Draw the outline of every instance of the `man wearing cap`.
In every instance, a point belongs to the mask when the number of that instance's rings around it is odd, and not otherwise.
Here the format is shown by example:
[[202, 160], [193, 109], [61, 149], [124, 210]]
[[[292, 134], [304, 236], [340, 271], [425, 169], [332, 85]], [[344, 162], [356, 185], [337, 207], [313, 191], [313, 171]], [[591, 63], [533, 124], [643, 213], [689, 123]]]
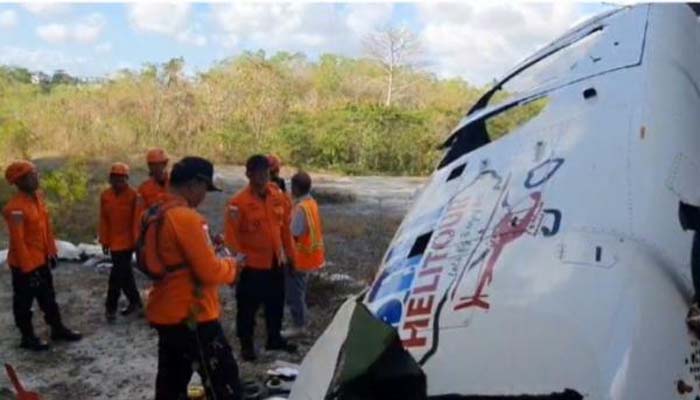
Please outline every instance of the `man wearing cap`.
[[10, 236], [8, 263], [12, 272], [13, 298], [13, 311], [16, 325], [22, 334], [21, 348], [37, 351], [48, 350], [48, 344], [35, 335], [32, 323], [32, 302], [36, 299], [47, 323], [51, 328], [51, 340], [77, 341], [81, 339], [81, 335], [65, 327], [62, 322], [59, 309], [56, 302], [51, 269], [57, 267], [57, 250], [48, 211], [39, 188], [38, 174], [34, 165], [27, 161], [17, 161], [8, 166], [5, 172], [6, 181], [18, 188], [17, 194], [10, 199], [3, 209], [3, 216], [7, 224]]
[[149, 172], [149, 179], [142, 183], [138, 189], [138, 193], [143, 201], [143, 208], [146, 209], [163, 200], [167, 196], [169, 180], [167, 169], [169, 158], [165, 150], [159, 148], [155, 148], [147, 151], [147, 161]]
[[114, 163], [111, 168], [109, 177], [110, 187], [101, 194], [100, 209], [99, 238], [105, 255], [111, 254], [113, 265], [110, 273], [108, 290], [106, 302], [106, 318], [108, 322], [114, 322], [116, 315], [119, 298], [123, 291], [130, 304], [120, 312], [126, 316], [142, 308], [141, 298], [137, 289], [131, 267], [132, 256], [135, 244], [134, 234], [135, 228], [137, 193], [128, 183], [129, 173], [129, 166], [123, 163]]
[[256, 360], [256, 355], [253, 338], [255, 325], [255, 317], [260, 305], [264, 305], [267, 335], [267, 349], [294, 352], [297, 348], [282, 338], [280, 334], [284, 307], [284, 266], [294, 262], [294, 247], [290, 230], [290, 209], [288, 205], [289, 199], [276, 185], [270, 182], [268, 157], [256, 155], [249, 158], [246, 164], [246, 174], [249, 180], [249, 185], [233, 196], [229, 202], [225, 215], [225, 243], [230, 249], [247, 257], [246, 266], [242, 271], [236, 290], [237, 306], [237, 334], [241, 343], [242, 357], [248, 361]]
[[208, 191], [219, 190], [213, 183], [213, 165], [207, 160], [197, 157], [185, 157], [173, 166], [170, 183], [170, 190], [159, 207], [163, 210], [162, 218], [153, 243], [146, 237], [146, 250], [156, 254], [168, 272], [160, 279], [155, 281], [147, 303], [147, 318], [159, 334], [158, 355], [158, 370], [156, 382], [156, 400], [186, 399], [189, 382], [195, 367], [204, 384], [207, 398], [220, 400], [241, 399], [241, 393], [238, 368], [219, 321], [221, 310], [219, 299], [219, 286], [232, 285], [243, 260], [229, 257], [218, 258], [209, 236], [207, 221], [195, 209], [204, 199]]
[[280, 171], [281, 167], [281, 162], [280, 158], [275, 155], [268, 155], [268, 160], [270, 168], [270, 180], [274, 183], [279, 187], [281, 191], [286, 193], [286, 184], [284, 179], [279, 176]]

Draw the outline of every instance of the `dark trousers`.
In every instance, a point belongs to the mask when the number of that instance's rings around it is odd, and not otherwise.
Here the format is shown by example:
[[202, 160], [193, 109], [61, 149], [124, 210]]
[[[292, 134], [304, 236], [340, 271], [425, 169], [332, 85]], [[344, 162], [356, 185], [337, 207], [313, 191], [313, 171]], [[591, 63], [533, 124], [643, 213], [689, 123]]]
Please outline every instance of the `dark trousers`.
[[236, 289], [237, 309], [237, 334], [241, 341], [252, 340], [254, 334], [256, 314], [260, 306], [264, 305], [268, 344], [281, 340], [280, 334], [284, 308], [284, 274], [283, 269], [278, 267], [270, 270], [259, 270], [245, 267], [241, 273]]
[[122, 291], [131, 304], [141, 304], [141, 299], [138, 291], [136, 285], [131, 266], [132, 253], [131, 249], [126, 251], [116, 251], [111, 253], [111, 257], [113, 262], [113, 266], [110, 273], [106, 304], [106, 310], [112, 313], [116, 311], [118, 305], [118, 301]]
[[34, 332], [32, 324], [32, 306], [34, 299], [36, 299], [42, 312], [43, 312], [46, 323], [55, 328], [62, 326], [59, 308], [56, 302], [51, 270], [47, 266], [43, 266], [29, 273], [23, 273], [17, 268], [11, 268], [12, 274], [13, 296], [13, 311], [16, 325], [19, 329], [23, 336], [34, 337]]
[[156, 381], [156, 400], [187, 400], [187, 388], [195, 367], [204, 385], [207, 399], [224, 400], [241, 400], [241, 390], [238, 366], [218, 320], [199, 324], [193, 329], [183, 324], [171, 326], [160, 326], [156, 327], [159, 336], [158, 353], [158, 369]]

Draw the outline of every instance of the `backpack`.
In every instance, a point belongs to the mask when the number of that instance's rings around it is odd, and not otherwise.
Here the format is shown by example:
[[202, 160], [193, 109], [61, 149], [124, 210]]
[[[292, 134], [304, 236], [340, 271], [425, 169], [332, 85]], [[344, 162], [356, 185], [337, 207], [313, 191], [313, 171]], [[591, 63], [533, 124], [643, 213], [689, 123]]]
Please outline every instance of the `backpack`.
[[183, 269], [187, 268], [186, 264], [170, 266], [164, 264], [159, 256], [157, 246], [159, 232], [163, 222], [165, 214], [170, 209], [180, 206], [177, 202], [166, 202], [157, 204], [151, 207], [142, 215], [140, 231], [136, 246], [136, 268], [154, 281], [162, 280], [167, 274]]

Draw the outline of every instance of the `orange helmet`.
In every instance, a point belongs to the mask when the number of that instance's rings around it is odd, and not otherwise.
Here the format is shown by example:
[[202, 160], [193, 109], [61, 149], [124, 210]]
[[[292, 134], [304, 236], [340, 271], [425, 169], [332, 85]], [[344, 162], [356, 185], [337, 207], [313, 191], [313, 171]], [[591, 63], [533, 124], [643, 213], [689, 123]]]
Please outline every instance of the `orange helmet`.
[[150, 149], [147, 153], [147, 163], [161, 163], [168, 162], [169, 158], [165, 150], [158, 148], [153, 148], [155, 149]]
[[270, 155], [266, 158], [268, 158], [268, 162], [270, 171], [273, 172], [279, 172], [281, 167], [281, 160], [275, 155]]
[[28, 161], [24, 160], [12, 162], [6, 169], [5, 174], [5, 178], [7, 182], [13, 185], [26, 175], [36, 170], [36, 168], [34, 164]]
[[119, 162], [115, 162], [117, 163], [112, 164], [110, 171], [110, 175], [116, 175], [129, 176], [129, 174], [130, 170], [128, 165], [124, 163]]

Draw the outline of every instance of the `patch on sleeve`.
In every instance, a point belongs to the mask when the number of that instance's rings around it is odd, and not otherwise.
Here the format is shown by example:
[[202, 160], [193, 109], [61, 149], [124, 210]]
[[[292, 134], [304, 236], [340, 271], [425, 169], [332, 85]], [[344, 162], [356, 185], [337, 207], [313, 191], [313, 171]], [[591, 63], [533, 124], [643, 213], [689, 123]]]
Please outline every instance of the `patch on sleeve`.
[[228, 207], [228, 211], [230, 218], [234, 220], [238, 220], [240, 217], [240, 211], [238, 207], [232, 205]]

